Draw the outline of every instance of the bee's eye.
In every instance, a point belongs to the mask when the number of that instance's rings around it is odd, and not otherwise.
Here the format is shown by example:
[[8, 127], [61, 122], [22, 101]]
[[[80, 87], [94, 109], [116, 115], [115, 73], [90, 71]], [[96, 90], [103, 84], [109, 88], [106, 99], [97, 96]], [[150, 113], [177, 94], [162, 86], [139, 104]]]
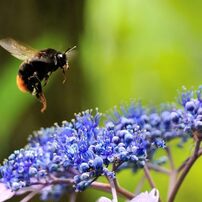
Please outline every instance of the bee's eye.
[[58, 54], [59, 59], [60, 58], [63, 58], [63, 54], [59, 53], [61, 54]]
[[62, 53], [58, 53], [56, 57], [56, 63], [55, 64], [59, 66], [62, 66], [66, 64], [66, 55]]

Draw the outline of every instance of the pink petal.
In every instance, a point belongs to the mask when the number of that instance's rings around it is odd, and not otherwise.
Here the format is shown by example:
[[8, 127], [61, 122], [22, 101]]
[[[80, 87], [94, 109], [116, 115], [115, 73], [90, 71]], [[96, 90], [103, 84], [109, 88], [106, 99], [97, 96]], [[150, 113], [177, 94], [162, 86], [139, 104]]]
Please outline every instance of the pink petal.
[[159, 191], [156, 189], [152, 189], [150, 193], [146, 192], [148, 191], [141, 193], [131, 200], [130, 202], [141, 202], [139, 201], [144, 202], [158, 202], [159, 200]]
[[1, 183], [0, 184], [0, 202], [6, 201], [7, 200], [11, 198], [15, 195], [15, 192], [11, 191], [11, 190], [6, 188], [5, 184]]
[[112, 202], [112, 200], [108, 199], [110, 198], [105, 197], [101, 197], [95, 202]]

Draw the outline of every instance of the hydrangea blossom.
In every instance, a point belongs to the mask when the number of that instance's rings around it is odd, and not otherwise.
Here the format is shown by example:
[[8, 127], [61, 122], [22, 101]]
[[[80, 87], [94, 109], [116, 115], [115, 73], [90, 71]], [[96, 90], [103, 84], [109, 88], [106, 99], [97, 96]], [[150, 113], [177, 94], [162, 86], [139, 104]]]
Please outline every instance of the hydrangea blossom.
[[186, 90], [182, 93], [181, 100], [180, 100], [182, 105], [184, 109], [184, 120], [185, 126], [186, 124], [185, 130], [191, 134], [193, 132], [197, 133], [198, 138], [201, 138], [202, 126], [202, 86], [200, 86], [195, 92], [194, 90], [186, 91]]
[[[62, 179], [69, 180], [69, 185], [74, 184], [75, 191], [82, 191], [101, 175], [105, 175], [110, 178], [114, 178], [116, 169], [124, 163], [129, 162], [134, 164], [134, 166], [138, 167], [143, 164], [147, 156], [147, 142], [145, 138], [145, 133], [142, 133], [139, 129], [123, 128], [118, 130], [108, 124], [107, 127], [99, 127], [101, 114], [97, 111], [94, 117], [91, 110], [89, 110], [75, 116], [75, 119], [70, 122], [63, 122], [62, 127], [57, 124], [50, 128], [42, 129], [29, 138], [29, 144], [23, 149], [16, 151], [8, 157], [0, 168], [2, 178], [1, 180], [10, 190], [17, 191], [25, 187], [36, 185], [43, 185], [44, 189], [42, 196], [45, 200], [50, 194], [58, 196], [67, 188], [67, 183], [62, 185], [56, 185], [57, 181], [61, 183]], [[110, 171], [107, 167], [112, 163], [114, 169]], [[72, 189], [70, 185], [68, 189]]]
[[183, 141], [187, 140], [188, 136], [187, 132], [184, 130], [185, 126], [184, 113], [182, 109], [180, 109], [173, 105], [166, 105], [162, 106], [162, 110], [159, 111], [153, 108], [151, 109], [145, 108], [139, 103], [131, 103], [130, 105], [125, 107], [123, 106], [119, 109], [114, 110], [112, 115], [108, 117], [107, 125], [111, 123], [115, 124], [117, 129], [124, 128], [133, 127], [146, 132], [147, 138], [149, 142], [155, 144], [157, 148], [160, 147], [164, 147], [165, 142], [167, 142], [175, 138], [179, 138]]
[[[201, 141], [202, 121], [202, 103], [201, 92], [202, 86], [196, 92], [192, 91], [187, 91], [182, 94], [180, 99], [182, 107], [171, 105], [166, 105], [160, 110], [145, 108], [139, 103], [132, 103], [128, 106], [113, 110], [112, 114], [106, 116], [103, 125], [100, 120], [103, 115], [96, 110], [94, 115], [91, 109], [75, 115], [75, 119], [69, 122], [65, 121], [60, 125], [56, 124], [49, 128], [43, 128], [29, 137], [27, 146], [12, 153], [0, 168], [0, 193], [3, 189], [4, 198], [0, 196], [0, 201], [8, 199], [14, 195], [22, 194], [27, 192], [36, 193], [41, 193], [41, 200], [51, 199], [56, 200], [65, 192], [83, 191], [90, 186], [94, 186], [96, 181], [99, 176], [106, 176], [111, 183], [112, 189], [114, 189], [117, 172], [125, 168], [131, 168], [135, 170], [145, 167], [146, 162], [150, 161], [154, 163], [153, 155], [159, 147], [166, 148], [166, 143], [178, 137], [183, 143], [190, 137], [194, 137]], [[191, 160], [195, 161], [202, 152], [200, 150], [200, 143], [198, 140], [194, 156]], [[135, 200], [132, 195], [125, 192], [129, 199]], [[183, 164], [178, 171], [186, 169], [186, 164]], [[164, 173], [171, 173], [164, 170]], [[158, 170], [163, 170], [155, 167]], [[174, 197], [174, 193], [171, 198]]]

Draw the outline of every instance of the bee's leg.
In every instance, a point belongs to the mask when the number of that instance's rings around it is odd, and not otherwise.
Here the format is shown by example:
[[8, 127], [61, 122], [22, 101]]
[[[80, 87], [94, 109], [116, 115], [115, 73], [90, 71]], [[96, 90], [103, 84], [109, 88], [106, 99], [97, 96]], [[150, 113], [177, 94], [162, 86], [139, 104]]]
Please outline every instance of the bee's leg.
[[46, 86], [48, 82], [49, 76], [47, 76], [44, 78], [44, 82], [43, 87], [45, 87]]
[[36, 92], [36, 96], [40, 101], [42, 104], [41, 112], [44, 112], [46, 110], [47, 106], [47, 104], [45, 96], [43, 92], [41, 82], [39, 82], [35, 84], [36, 88], [35, 86]]
[[29, 78], [29, 86], [31, 86], [31, 90], [32, 90], [31, 92], [33, 96], [34, 94], [37, 98], [38, 99], [39, 99], [42, 104], [42, 107], [41, 112], [44, 112], [47, 106], [46, 99], [42, 90], [42, 86], [40, 81], [37, 77], [33, 76], [32, 76], [30, 77]]
[[49, 78], [51, 74], [51, 71], [50, 73], [46, 74], [44, 78], [44, 83], [43, 87], [47, 85]]
[[65, 74], [67, 69], [69, 68], [68, 64], [67, 64], [62, 68], [62, 72], [64, 76], [64, 78], [62, 82], [64, 84], [65, 83], [67, 79], [66, 74]]
[[36, 96], [40, 101], [42, 104], [41, 112], [44, 112], [46, 110], [47, 106], [47, 104], [45, 96], [43, 92], [44, 91], [40, 92], [39, 94], [36, 94]]

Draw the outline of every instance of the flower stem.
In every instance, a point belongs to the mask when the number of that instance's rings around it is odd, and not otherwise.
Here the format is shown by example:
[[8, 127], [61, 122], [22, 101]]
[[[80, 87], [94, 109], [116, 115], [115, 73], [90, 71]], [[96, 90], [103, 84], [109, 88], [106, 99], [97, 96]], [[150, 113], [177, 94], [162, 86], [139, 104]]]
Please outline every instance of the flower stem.
[[[66, 179], [65, 178], [61, 178], [53, 177], [52, 175], [52, 181], [49, 183], [37, 183], [37, 185], [39, 184], [45, 186], [47, 186], [53, 184], [62, 184], [60, 183], [66, 184], [73, 185], [74, 181], [74, 180], [70, 178]], [[90, 187], [94, 189], [100, 190], [111, 193], [111, 188], [110, 184], [94, 181], [90, 186]], [[132, 193], [121, 187], [118, 187], [117, 190], [116, 190], [119, 195], [130, 200], [135, 197], [135, 194]]]
[[167, 145], [166, 150], [168, 158], [170, 164], [171, 170], [175, 170], [175, 167], [172, 155], [169, 145], [168, 147]]
[[[191, 157], [188, 157], [182, 164], [183, 165], [179, 165], [181, 166], [177, 169], [177, 173], [178, 172], [182, 171]], [[198, 151], [197, 158], [201, 156], [202, 154], [202, 149], [201, 149]]]
[[31, 200], [35, 195], [39, 193], [40, 190], [36, 190], [38, 191], [34, 191], [30, 193], [19, 202], [27, 202]]
[[169, 175], [170, 177], [168, 191], [168, 199], [170, 195], [173, 189], [173, 188], [176, 183], [177, 176], [177, 172], [175, 168], [174, 162], [171, 151], [169, 146], [166, 147], [166, 151], [168, 158], [168, 159], [170, 166], [170, 171]]
[[76, 195], [78, 195], [74, 192], [73, 191], [70, 195], [70, 200], [68, 201], [72, 202], [76, 202]]
[[168, 192], [168, 196], [167, 194], [168, 198], [169, 198], [172, 192], [172, 190], [173, 190], [176, 183], [177, 175], [177, 171], [175, 170], [171, 170], [170, 175], [169, 183]]
[[[145, 175], [149, 183], [152, 188], [156, 188], [156, 186], [150, 174], [150, 172], [147, 166], [147, 164], [145, 164], [144, 169]], [[161, 202], [160, 196], [159, 198], [159, 202]]]
[[189, 156], [179, 167], [177, 170], [178, 174], [179, 173], [183, 170], [190, 158]]
[[138, 194], [139, 194], [145, 182], [146, 177], [145, 176], [144, 174], [138, 183], [134, 192], [136, 196]]
[[[91, 184], [91, 188], [97, 189], [100, 190], [107, 192], [111, 192], [111, 189], [110, 184], [98, 182], [94, 182]], [[136, 196], [132, 193], [121, 187], [117, 187], [119, 188], [116, 190], [118, 194], [130, 200]]]
[[148, 161], [147, 166], [148, 168], [155, 171], [169, 175], [170, 173], [171, 172], [167, 169], [163, 167], [159, 166], [155, 164], [149, 163]]
[[155, 188], [156, 187], [154, 182], [150, 174], [150, 172], [147, 166], [147, 164], [145, 164], [144, 168], [144, 172], [147, 179], [151, 187], [151, 188]]
[[182, 173], [176, 183], [169, 197], [168, 202], [173, 202], [180, 187], [186, 176], [193, 165], [194, 163], [200, 155], [199, 154], [200, 145], [201, 141], [199, 140], [197, 140], [196, 143], [194, 154], [189, 158], [185, 166], [184, 167], [184, 171], [183, 169]]
[[111, 200], [114, 202], [118, 202], [117, 192], [115, 184], [113, 179], [112, 179], [108, 177], [107, 178], [110, 184], [112, 196], [113, 199]]

